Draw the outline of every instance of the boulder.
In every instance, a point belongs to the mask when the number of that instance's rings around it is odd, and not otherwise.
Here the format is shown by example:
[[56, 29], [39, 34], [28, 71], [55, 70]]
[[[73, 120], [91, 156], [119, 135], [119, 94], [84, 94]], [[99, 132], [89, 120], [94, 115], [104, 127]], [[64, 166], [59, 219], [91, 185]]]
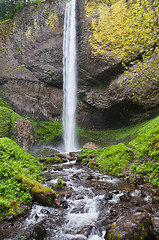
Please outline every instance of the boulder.
[[154, 234], [153, 231], [153, 222], [149, 214], [138, 212], [132, 215], [124, 216], [119, 217], [111, 226], [105, 237], [106, 240], [126, 240], [124, 239], [131, 240], [140, 240], [140, 239], [144, 240], [149, 239], [153, 239]]
[[96, 150], [100, 148], [98, 145], [92, 142], [89, 142], [84, 145], [84, 146], [89, 149], [95, 149]]

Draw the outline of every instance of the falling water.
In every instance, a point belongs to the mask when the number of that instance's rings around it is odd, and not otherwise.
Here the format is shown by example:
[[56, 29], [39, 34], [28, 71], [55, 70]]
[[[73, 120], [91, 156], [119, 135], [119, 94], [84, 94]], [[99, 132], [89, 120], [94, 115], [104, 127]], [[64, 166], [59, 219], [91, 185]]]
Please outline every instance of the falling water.
[[63, 110], [63, 117], [64, 139], [64, 147], [66, 152], [77, 150], [77, 143], [75, 130], [76, 122], [76, 117], [77, 91], [77, 77], [76, 56], [76, 13], [75, 8], [76, 4], [76, 0], [73, 0], [67, 4], [65, 12], [64, 29], [63, 53], [63, 89], [64, 93]]

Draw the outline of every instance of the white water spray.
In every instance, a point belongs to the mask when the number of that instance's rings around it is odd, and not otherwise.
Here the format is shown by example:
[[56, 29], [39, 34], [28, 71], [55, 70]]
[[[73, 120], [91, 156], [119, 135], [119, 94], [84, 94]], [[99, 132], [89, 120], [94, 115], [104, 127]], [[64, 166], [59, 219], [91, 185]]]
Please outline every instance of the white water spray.
[[66, 6], [64, 24], [64, 29], [63, 52], [63, 89], [64, 93], [63, 110], [63, 117], [64, 139], [64, 147], [66, 152], [74, 151], [78, 149], [77, 144], [75, 129], [76, 125], [76, 116], [77, 94], [77, 77], [76, 54], [76, 4], [76, 0], [71, 0], [73, 1], [69, 2]]

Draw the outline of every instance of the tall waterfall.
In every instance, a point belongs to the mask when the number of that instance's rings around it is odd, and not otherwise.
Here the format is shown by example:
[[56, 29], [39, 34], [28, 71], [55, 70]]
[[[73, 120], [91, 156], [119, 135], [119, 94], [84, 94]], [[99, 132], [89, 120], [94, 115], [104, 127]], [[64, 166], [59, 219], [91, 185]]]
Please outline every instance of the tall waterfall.
[[76, 54], [76, 4], [76, 0], [72, 0], [71, 2], [67, 3], [65, 12], [64, 27], [63, 53], [63, 89], [64, 93], [63, 110], [63, 117], [64, 139], [64, 147], [66, 152], [77, 150], [77, 144], [75, 128], [76, 126], [76, 116], [77, 94], [77, 77]]

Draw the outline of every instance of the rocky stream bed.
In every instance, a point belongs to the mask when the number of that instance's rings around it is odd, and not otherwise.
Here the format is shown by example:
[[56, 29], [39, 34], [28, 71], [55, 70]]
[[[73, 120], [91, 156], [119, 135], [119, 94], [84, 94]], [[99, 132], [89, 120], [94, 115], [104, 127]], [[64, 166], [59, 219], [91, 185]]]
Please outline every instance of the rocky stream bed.
[[54, 205], [50, 207], [41, 205], [36, 202], [19, 217], [16, 219], [9, 219], [5, 222], [1, 223], [0, 228], [0, 240], [7, 240], [80, 240], [87, 240], [132, 239], [140, 239], [155, 240], [159, 239], [159, 192], [147, 184], [135, 186], [122, 179], [111, 177], [104, 174], [95, 169], [89, 168], [75, 161], [68, 161], [57, 165], [47, 164], [44, 173], [46, 180], [44, 184], [49, 187], [54, 188], [58, 178], [63, 180], [63, 188], [58, 190], [58, 196]]

